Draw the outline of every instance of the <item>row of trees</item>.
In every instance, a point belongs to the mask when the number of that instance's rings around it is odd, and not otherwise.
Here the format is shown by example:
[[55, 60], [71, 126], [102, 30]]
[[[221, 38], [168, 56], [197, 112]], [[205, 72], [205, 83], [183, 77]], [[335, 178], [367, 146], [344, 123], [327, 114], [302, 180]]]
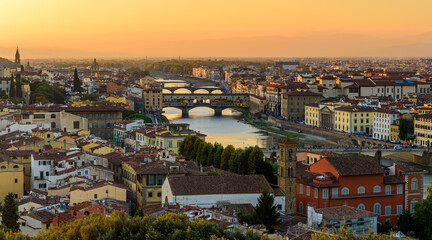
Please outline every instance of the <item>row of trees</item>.
[[[92, 214], [82, 220], [77, 220], [72, 223], [67, 223], [55, 228], [51, 228], [46, 231], [39, 232], [37, 236], [32, 238], [37, 240], [64, 239], [79, 239], [83, 240], [106, 239], [120, 240], [149, 239], [161, 240], [168, 239], [186, 239], [190, 240], [209, 239], [228, 239], [251, 240], [260, 240], [259, 236], [250, 232], [246, 234], [226, 232], [216, 224], [201, 218], [191, 222], [186, 215], [168, 214], [160, 216], [153, 222], [148, 216], [140, 217], [141, 216], [130, 217], [125, 212], [115, 211], [108, 217], [103, 217], [98, 214]], [[0, 235], [0, 239], [32, 239], [21, 233], [8, 234], [1, 230]]]
[[229, 145], [224, 148], [221, 144], [217, 143], [213, 144], [205, 142], [204, 140], [195, 135], [192, 135], [185, 138], [182, 142], [179, 149], [180, 153], [184, 156], [187, 161], [194, 161], [203, 166], [213, 166], [220, 169], [243, 175], [254, 174], [263, 174], [266, 178], [268, 182], [275, 184], [277, 183], [277, 179], [275, 175], [276, 169], [271, 162], [264, 160], [264, 156], [262, 150], [257, 146], [244, 149], [239, 148], [235, 149], [233, 145]]

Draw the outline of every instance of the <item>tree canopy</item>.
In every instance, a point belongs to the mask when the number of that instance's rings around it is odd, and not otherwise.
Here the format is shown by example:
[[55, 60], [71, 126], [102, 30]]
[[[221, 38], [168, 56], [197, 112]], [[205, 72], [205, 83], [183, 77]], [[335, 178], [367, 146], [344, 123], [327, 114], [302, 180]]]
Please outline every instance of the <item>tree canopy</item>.
[[[191, 240], [219, 238], [234, 239], [246, 239], [246, 236], [239, 234], [235, 234], [225, 231], [216, 224], [201, 218], [191, 222], [186, 215], [166, 214], [158, 217], [155, 221], [151, 221], [147, 215], [142, 217], [137, 214], [134, 218], [123, 212], [115, 211], [110, 216], [104, 218], [97, 214], [92, 214], [82, 220], [77, 220], [72, 223], [67, 223], [55, 228], [51, 228], [46, 231], [40, 232], [34, 239], [46, 240], [53, 239], [80, 239], [84, 240], [103, 239], [129, 240], [148, 239], [187, 239]], [[248, 234], [253, 238], [247, 238], [259, 240], [258, 236]]]
[[35, 81], [37, 82], [32, 82], [30, 85], [31, 94], [30, 99], [30, 103], [47, 102], [62, 104], [65, 102], [65, 90], [62, 88], [54, 87], [43, 81]]
[[193, 135], [187, 137], [181, 142], [179, 150], [182, 155], [184, 156], [186, 161], [194, 161], [203, 166], [213, 166], [220, 169], [238, 174], [246, 175], [251, 174], [263, 174], [266, 178], [268, 182], [275, 184], [277, 183], [277, 178], [275, 174], [273, 166], [270, 162], [265, 160], [262, 150], [258, 146], [241, 149], [235, 149], [232, 145], [228, 145], [225, 149], [220, 143], [211, 144], [206, 142], [197, 136]]

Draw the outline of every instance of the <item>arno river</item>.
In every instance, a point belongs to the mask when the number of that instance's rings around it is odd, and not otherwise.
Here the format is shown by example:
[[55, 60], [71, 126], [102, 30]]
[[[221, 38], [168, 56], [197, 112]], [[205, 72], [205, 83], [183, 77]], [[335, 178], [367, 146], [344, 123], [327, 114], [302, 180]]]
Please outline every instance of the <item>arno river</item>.
[[[189, 111], [189, 118], [182, 118], [181, 114], [181, 110], [174, 108], [164, 108], [164, 115], [170, 120], [175, 123], [189, 123], [191, 129], [198, 131], [207, 135], [206, 141], [211, 142], [218, 142], [225, 146], [231, 144], [235, 147], [243, 148], [244, 147], [257, 145], [263, 148], [268, 148], [277, 146], [277, 143], [281, 137], [277, 135], [267, 133], [245, 123], [241, 122], [241, 113], [230, 109], [223, 110], [223, 117], [215, 117], [212, 109], [204, 107], [197, 107]], [[169, 87], [178, 87], [185, 86], [187, 83], [179, 83], [177, 79], [175, 83], [170, 83], [170, 80], [162, 80]], [[187, 93], [189, 91], [180, 89], [174, 93]]]
[[[213, 109], [202, 107], [198, 107], [189, 111], [189, 118], [182, 118], [180, 109], [172, 108], [164, 108], [164, 115], [171, 121], [175, 123], [189, 123], [191, 129], [198, 131], [207, 135], [206, 141], [213, 143], [218, 142], [225, 146], [231, 144], [235, 147], [243, 148], [244, 147], [257, 145], [263, 148], [269, 148], [276, 147], [278, 142], [282, 137], [262, 131], [241, 121], [241, 113], [235, 111], [230, 109], [224, 110], [222, 118], [213, 116]], [[428, 167], [415, 166], [429, 171], [429, 173], [424, 175], [424, 189], [431, 185], [432, 177], [431, 173], [432, 168]], [[170, 86], [175, 87], [184, 86], [186, 83], [174, 83]], [[179, 90], [175, 93], [188, 93], [187, 90]], [[164, 82], [169, 82], [169, 80], [164, 80]], [[383, 160], [389, 164], [390, 162]]]

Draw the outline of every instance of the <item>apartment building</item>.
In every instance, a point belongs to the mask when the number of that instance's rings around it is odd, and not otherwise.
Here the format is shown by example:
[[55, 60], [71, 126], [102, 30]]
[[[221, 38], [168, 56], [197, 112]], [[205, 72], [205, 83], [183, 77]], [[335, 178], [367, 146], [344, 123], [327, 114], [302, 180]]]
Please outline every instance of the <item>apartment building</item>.
[[334, 109], [334, 129], [338, 131], [349, 133], [370, 135], [372, 134], [373, 126], [373, 118], [374, 108], [369, 107], [357, 106], [345, 106], [343, 107], [339, 107]]
[[392, 110], [382, 109], [376, 109], [374, 113], [373, 114], [373, 137], [374, 139], [387, 141], [391, 140], [391, 125], [395, 123], [399, 118], [400, 117], [400, 113], [396, 111]]
[[315, 104], [320, 102], [322, 95], [316, 93], [304, 91], [293, 91], [287, 92], [282, 94], [281, 116], [286, 119], [292, 121], [301, 121], [305, 119], [305, 106], [308, 104]]
[[395, 164], [386, 168], [381, 167], [379, 163], [374, 159], [366, 156], [338, 156], [334, 157], [325, 157], [310, 166], [297, 162], [297, 214], [305, 217], [308, 205], [317, 208], [325, 208], [346, 205], [356, 208], [373, 212], [379, 215], [377, 220], [382, 223], [388, 221], [395, 226], [399, 216], [405, 209], [412, 213], [415, 211], [415, 205], [423, 200], [423, 175], [425, 171], [406, 166], [402, 164]]
[[427, 147], [431, 147], [432, 145], [432, 114], [422, 114], [424, 115], [419, 115], [414, 117], [414, 135], [416, 136], [415, 140], [415, 144], [420, 146]]

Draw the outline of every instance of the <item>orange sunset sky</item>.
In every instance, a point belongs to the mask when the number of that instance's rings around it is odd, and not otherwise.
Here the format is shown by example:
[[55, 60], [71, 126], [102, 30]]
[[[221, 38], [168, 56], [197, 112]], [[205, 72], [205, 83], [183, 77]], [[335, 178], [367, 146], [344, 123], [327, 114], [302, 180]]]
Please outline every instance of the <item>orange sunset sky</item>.
[[20, 47], [22, 58], [79, 58], [102, 57], [110, 58], [149, 57], [301, 57], [379, 56], [402, 57], [411, 56], [432, 56], [432, 0], [364, 0], [360, 1], [348, 0], [304, 0], [300, 1], [284, 0], [220, 0], [216, 1], [206, 0], [47, 0], [0, 0], [0, 57], [13, 58], [16, 47]]

